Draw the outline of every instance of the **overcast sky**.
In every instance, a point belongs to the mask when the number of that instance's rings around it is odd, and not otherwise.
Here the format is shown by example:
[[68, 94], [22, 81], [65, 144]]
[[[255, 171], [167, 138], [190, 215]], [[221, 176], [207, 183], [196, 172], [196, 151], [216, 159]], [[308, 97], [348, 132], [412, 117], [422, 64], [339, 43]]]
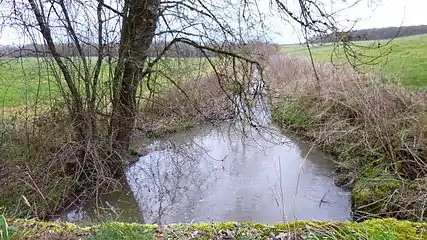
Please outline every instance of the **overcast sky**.
[[[341, 14], [342, 21], [346, 18], [353, 20], [358, 20], [355, 30], [356, 29], [379, 28], [396, 26], [427, 25], [427, 0], [377, 0], [377, 5], [368, 5], [368, 1], [359, 4], [347, 10]], [[279, 36], [274, 37], [276, 42], [285, 44], [299, 42], [298, 34], [290, 27], [277, 22], [272, 24]]]
[[[427, 0], [375, 0], [380, 1], [376, 6], [368, 5], [367, 1], [356, 6], [341, 13], [341, 19], [359, 20], [356, 26], [357, 29], [372, 28], [377, 28], [402, 25], [406, 26], [427, 24]], [[273, 17], [268, 20], [267, 25], [277, 34], [272, 34], [271, 37], [274, 42], [282, 44], [295, 43], [300, 42], [298, 34], [293, 27], [283, 22], [277, 17]], [[20, 36], [11, 29], [0, 29], [0, 45], [19, 44]], [[264, 11], [268, 11], [268, 0], [260, 0], [259, 3], [261, 7]], [[325, 2], [329, 2], [332, 0], [325, 0]]]

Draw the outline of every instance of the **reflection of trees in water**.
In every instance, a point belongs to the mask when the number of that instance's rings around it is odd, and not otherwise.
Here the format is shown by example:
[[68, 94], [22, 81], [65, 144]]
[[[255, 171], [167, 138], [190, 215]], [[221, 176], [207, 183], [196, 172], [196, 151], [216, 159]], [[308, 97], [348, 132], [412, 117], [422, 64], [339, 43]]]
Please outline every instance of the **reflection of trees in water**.
[[[147, 222], [161, 223], [170, 222], [173, 214], [173, 221], [187, 222], [191, 219], [192, 213], [197, 207], [204, 191], [211, 183], [215, 183], [219, 175], [213, 173], [227, 165], [227, 169], [222, 168], [223, 171], [232, 173], [234, 179], [244, 179], [239, 169], [245, 169], [251, 156], [245, 156], [260, 151], [264, 152], [275, 146], [278, 138], [284, 139], [276, 129], [253, 129], [243, 123], [243, 126], [236, 123], [224, 123], [215, 126], [199, 128], [171, 136], [170, 141], [161, 141], [155, 144], [154, 152], [144, 157], [130, 169], [128, 176], [132, 189]], [[224, 159], [233, 159], [224, 165]], [[235, 211], [239, 209], [237, 201]], [[178, 219], [180, 215], [184, 219]], [[242, 131], [242, 126], [246, 132]]]
[[[159, 141], [153, 145], [154, 152], [144, 157], [129, 169], [128, 176], [129, 182], [147, 223], [159, 223], [188, 222], [196, 217], [202, 217], [197, 211], [202, 210], [205, 221], [209, 211], [199, 209], [204, 206], [215, 206], [214, 201], [221, 200], [214, 196], [209, 196], [210, 184], [222, 185], [218, 178], [224, 177], [233, 192], [230, 196], [235, 198], [235, 204], [225, 211], [230, 218], [241, 218], [248, 219], [262, 215], [262, 211], [258, 213], [255, 209], [268, 202], [274, 204], [274, 199], [269, 197], [271, 189], [281, 189], [277, 195], [282, 197], [294, 195], [293, 186], [288, 190], [288, 194], [284, 193], [281, 184], [285, 184], [288, 189], [290, 184], [298, 188], [298, 184], [293, 176], [298, 179], [296, 171], [300, 170], [300, 160], [288, 162], [282, 167], [279, 163], [278, 169], [269, 165], [272, 161], [271, 157], [281, 157], [293, 159], [296, 153], [291, 149], [298, 146], [302, 159], [310, 152], [308, 160], [321, 165], [325, 164], [323, 156], [317, 151], [311, 151], [309, 145], [294, 143], [280, 132], [266, 117], [269, 113], [264, 101], [258, 106], [254, 106], [260, 120], [265, 125], [251, 126], [247, 122], [234, 120], [218, 124], [206, 125], [168, 136], [168, 140]], [[259, 169], [263, 169], [269, 180], [259, 177]], [[283, 212], [285, 198], [281, 200], [277, 210]], [[259, 192], [265, 190], [265, 195], [259, 195], [253, 191], [252, 187], [258, 187]], [[258, 183], [253, 182], [254, 177], [265, 184], [265, 189]], [[280, 176], [274, 177], [277, 170], [284, 170], [285, 176], [280, 171]], [[202, 205], [199, 201], [206, 197], [208, 202]], [[270, 214], [274, 214], [274, 207], [268, 207]], [[217, 170], [224, 170], [226, 175], [216, 173]], [[212, 212], [213, 216], [218, 217], [222, 216]], [[326, 163], [325, 170], [330, 171]], [[257, 186], [247, 185], [249, 182]], [[323, 176], [323, 170], [318, 175]]]
[[209, 176], [209, 171], [201, 171], [200, 166], [203, 156], [203, 152], [198, 151], [189, 145], [182, 145], [178, 147], [170, 144], [168, 149], [154, 152], [143, 158], [131, 168], [128, 176], [131, 187], [147, 222], [160, 223], [167, 221], [170, 212], [183, 211], [183, 216], [188, 212], [184, 212], [193, 209], [201, 197], [201, 193]]

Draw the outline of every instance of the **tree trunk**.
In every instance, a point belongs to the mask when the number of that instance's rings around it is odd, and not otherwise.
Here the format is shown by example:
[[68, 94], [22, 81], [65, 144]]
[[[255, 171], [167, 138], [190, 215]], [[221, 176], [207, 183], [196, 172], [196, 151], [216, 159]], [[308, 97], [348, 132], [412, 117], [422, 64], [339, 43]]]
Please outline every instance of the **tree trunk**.
[[115, 70], [113, 107], [110, 125], [110, 131], [113, 141], [114, 150], [127, 151], [129, 147], [129, 142], [134, 128], [136, 111], [136, 94], [137, 88], [141, 81], [142, 74], [147, 56], [147, 51], [152, 42], [158, 17], [159, 0], [128, 0], [126, 3], [122, 29], [122, 36], [120, 44], [119, 62]]

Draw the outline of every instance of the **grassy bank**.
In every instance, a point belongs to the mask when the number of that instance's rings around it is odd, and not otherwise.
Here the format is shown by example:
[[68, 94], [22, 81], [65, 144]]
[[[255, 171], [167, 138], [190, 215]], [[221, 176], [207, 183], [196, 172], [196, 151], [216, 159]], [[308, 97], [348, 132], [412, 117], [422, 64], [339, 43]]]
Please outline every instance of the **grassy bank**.
[[223, 223], [174, 224], [160, 227], [156, 225], [144, 225], [133, 223], [107, 222], [97, 226], [85, 227], [75, 225], [68, 223], [56, 223], [40, 222], [24, 220], [10, 220], [8, 226], [3, 228], [3, 239], [7, 240], [18, 239], [38, 239], [47, 240], [56, 239], [61, 240], [84, 239], [101, 239], [105, 240], [112, 239], [188, 239], [239, 239], [243, 240], [254, 239], [293, 239], [297, 240], [308, 239], [328, 239], [332, 240], [341, 239], [400, 239], [404, 240], [427, 239], [427, 223], [416, 223], [405, 221], [398, 221], [394, 219], [381, 219], [379, 220], [372, 220], [361, 223], [349, 222], [327, 222], [305, 221], [294, 222], [278, 224], [244, 223], [229, 222]]
[[427, 104], [425, 92], [412, 92], [403, 87], [384, 81], [374, 75], [361, 75], [351, 70], [337, 69], [329, 64], [318, 64], [316, 68], [320, 79], [315, 79], [310, 60], [300, 59], [293, 59], [287, 56], [279, 54], [270, 58], [268, 73], [268, 83], [272, 92], [274, 109], [272, 118], [286, 130], [313, 143], [335, 156], [339, 174], [338, 183], [352, 189], [353, 209], [357, 217], [363, 218], [382, 217], [393, 217], [418, 221], [426, 221], [427, 177]]
[[[374, 57], [385, 55], [373, 62], [371, 66], [364, 66], [365, 71], [370, 71], [374, 70], [380, 72], [385, 73], [388, 80], [399, 82], [413, 90], [423, 89], [427, 88], [427, 35], [417, 35], [415, 36], [397, 38], [388, 44], [386, 40], [378, 41], [370, 41], [356, 42], [351, 45], [360, 58], [359, 60], [349, 57], [350, 61], [355, 60], [356, 63], [366, 62]], [[342, 64], [347, 62], [342, 46], [335, 46], [331, 44], [313, 46], [311, 50], [314, 58], [318, 61], [328, 62], [332, 61], [337, 64]], [[282, 47], [281, 51], [295, 57], [308, 57], [308, 51], [306, 47], [301, 45]], [[361, 56], [361, 54], [366, 56]]]

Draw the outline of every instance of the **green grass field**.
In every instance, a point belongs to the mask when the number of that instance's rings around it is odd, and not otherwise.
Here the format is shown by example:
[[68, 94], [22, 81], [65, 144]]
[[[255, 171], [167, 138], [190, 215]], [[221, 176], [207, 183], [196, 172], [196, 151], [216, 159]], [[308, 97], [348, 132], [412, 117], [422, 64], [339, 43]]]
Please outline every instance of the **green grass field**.
[[53, 81], [52, 77], [45, 68], [38, 67], [41, 63], [36, 60], [38, 59], [4, 59], [0, 61], [0, 105], [5, 107], [16, 106], [26, 102], [33, 102], [37, 99], [41, 101], [46, 97], [52, 94], [57, 94], [57, 88], [53, 85]]
[[[0, 108], [18, 107], [27, 104], [46, 103], [53, 99], [60, 97], [59, 87], [53, 70], [46, 65], [46, 61], [42, 59], [30, 58], [22, 58], [20, 59], [0, 59]], [[156, 66], [155, 70], [162, 73], [152, 74], [152, 78], [156, 78], [155, 85], [163, 87], [167, 84], [170, 85], [169, 77], [177, 82], [183, 81], [187, 78], [194, 78], [209, 73], [209, 64], [206, 59], [196, 58], [186, 59], [172, 58], [160, 61]], [[107, 81], [112, 78], [112, 73], [106, 62], [102, 68], [99, 87], [99, 91], [106, 91], [105, 86], [108, 86]], [[60, 72], [56, 71], [64, 88], [66, 89], [66, 84], [61, 78]], [[146, 85], [143, 85], [140, 91], [148, 91]], [[83, 82], [77, 84], [83, 86]], [[90, 62], [94, 64], [94, 60]]]
[[[364, 54], [357, 63], [365, 63], [369, 60], [384, 53], [391, 51], [371, 64], [363, 64], [362, 69], [368, 71], [379, 71], [385, 73], [388, 78], [398, 81], [409, 88], [414, 90], [418, 90], [427, 88], [427, 35], [416, 35], [414, 36], [398, 38], [391, 41], [389, 45], [385, 45], [387, 41], [379, 41], [382, 47], [378, 48], [378, 41], [370, 41], [356, 42], [355, 52]], [[347, 60], [344, 55], [342, 48], [336, 48], [334, 52], [334, 46], [330, 44], [326, 44], [321, 46], [315, 46], [312, 48], [313, 58], [318, 61], [331, 61], [331, 55], [333, 63], [341, 64]], [[290, 55], [300, 57], [308, 57], [308, 49], [303, 45], [294, 45], [282, 47], [281, 51]], [[349, 57], [350, 61], [354, 61], [354, 58]]]
[[[390, 50], [390, 53], [380, 58], [371, 66], [364, 65], [363, 69], [367, 71], [380, 71], [386, 74], [389, 79], [400, 82], [411, 89], [423, 89], [427, 88], [427, 35], [412, 36], [394, 39], [389, 46], [377, 48], [378, 42], [369, 41], [359, 42], [355, 43], [360, 47], [354, 48], [358, 53], [362, 53], [367, 56], [360, 58], [364, 61], [379, 55], [383, 52]], [[52, 70], [48, 70], [46, 64], [43, 60], [34, 58], [23, 58], [21, 59], [0, 59], [0, 107], [10, 108], [27, 104], [43, 103], [59, 96], [58, 84]], [[198, 59], [168, 59], [163, 61], [158, 65], [158, 69], [174, 79], [183, 79], [196, 76], [207, 72], [209, 68], [206, 60]], [[344, 55], [342, 49], [339, 48], [334, 51], [334, 46], [330, 45], [314, 46], [312, 49], [314, 59], [318, 61], [331, 61], [331, 55], [334, 63], [341, 64], [347, 60]], [[282, 51], [296, 57], [308, 57], [308, 52], [306, 47], [302, 45], [295, 45], [291, 46], [282, 47]], [[101, 81], [104, 82], [111, 77], [107, 66], [103, 66]], [[156, 77], [158, 84], [168, 83], [167, 78], [158, 74]], [[387, 41], [379, 41], [383, 45]]]

